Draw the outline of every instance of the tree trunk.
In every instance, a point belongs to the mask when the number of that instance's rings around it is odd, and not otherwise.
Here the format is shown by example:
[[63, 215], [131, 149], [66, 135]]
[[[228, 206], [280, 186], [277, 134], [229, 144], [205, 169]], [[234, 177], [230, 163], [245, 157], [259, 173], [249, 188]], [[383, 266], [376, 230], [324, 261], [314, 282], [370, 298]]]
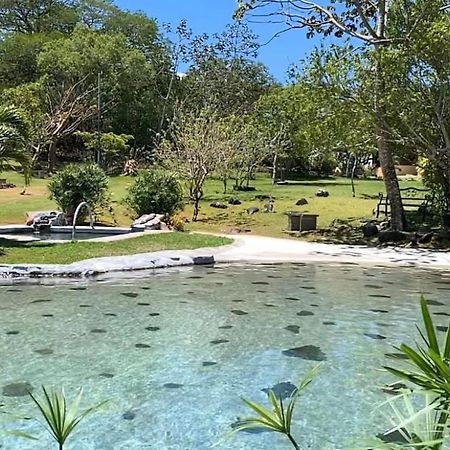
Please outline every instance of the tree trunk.
[[48, 171], [49, 173], [53, 173], [56, 165], [57, 157], [56, 159], [57, 140], [54, 140], [56, 141], [52, 141], [49, 145], [48, 152]]
[[374, 94], [375, 100], [376, 135], [379, 159], [385, 185], [386, 192], [390, 203], [390, 226], [392, 230], [401, 231], [405, 228], [405, 217], [398, 180], [395, 168], [394, 156], [392, 152], [388, 138], [388, 132], [385, 121], [386, 117], [384, 105], [384, 96], [386, 92], [383, 69], [382, 54], [382, 45], [379, 44], [375, 46], [375, 56], [376, 60], [375, 69], [375, 90]]
[[272, 183], [274, 186], [277, 180], [278, 164], [278, 156], [276, 152], [273, 159], [272, 178]]

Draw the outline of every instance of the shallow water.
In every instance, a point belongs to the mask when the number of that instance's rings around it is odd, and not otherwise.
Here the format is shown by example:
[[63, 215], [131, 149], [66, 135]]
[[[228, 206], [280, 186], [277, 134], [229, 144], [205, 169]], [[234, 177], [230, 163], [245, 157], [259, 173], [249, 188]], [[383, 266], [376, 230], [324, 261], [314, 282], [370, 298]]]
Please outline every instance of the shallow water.
[[[0, 238], [19, 240], [23, 240], [24, 238], [37, 241], [46, 241], [50, 240], [55, 241], [71, 241], [72, 237], [71, 233], [54, 232], [50, 233], [38, 233], [28, 232], [26, 233], [5, 233], [0, 235]], [[125, 234], [124, 232], [118, 233], [104, 233], [100, 232], [76, 232], [76, 240], [87, 240], [94, 239], [103, 238]]]
[[[206, 450], [230, 430], [230, 424], [248, 413], [239, 400], [241, 396], [262, 402], [267, 398], [263, 390], [283, 382], [280, 388], [289, 391], [307, 370], [322, 360], [320, 372], [298, 404], [294, 433], [304, 448], [325, 449], [347, 448], [386, 429], [389, 424], [376, 408], [385, 398], [379, 387], [393, 379], [379, 371], [392, 347], [404, 341], [412, 342], [416, 335], [414, 324], [419, 317], [418, 296], [423, 291], [434, 304], [430, 307], [439, 326], [447, 325], [449, 318], [438, 313], [450, 313], [450, 273], [347, 265], [287, 265], [271, 266], [197, 268], [157, 275], [141, 273], [137, 279], [62, 285], [17, 285], [0, 287], [0, 402], [16, 414], [35, 415], [35, 409], [24, 392], [27, 382], [36, 390], [41, 386], [64, 386], [68, 394], [84, 386], [84, 406], [108, 399], [108, 405], [87, 419], [68, 442], [67, 449], [141, 449]], [[217, 448], [230, 450], [290, 448], [280, 435], [265, 432], [260, 434], [238, 433]], [[21, 428], [39, 437], [37, 442], [2, 437], [6, 449], [51, 449], [48, 435], [35, 420], [0, 424], [4, 429]]]

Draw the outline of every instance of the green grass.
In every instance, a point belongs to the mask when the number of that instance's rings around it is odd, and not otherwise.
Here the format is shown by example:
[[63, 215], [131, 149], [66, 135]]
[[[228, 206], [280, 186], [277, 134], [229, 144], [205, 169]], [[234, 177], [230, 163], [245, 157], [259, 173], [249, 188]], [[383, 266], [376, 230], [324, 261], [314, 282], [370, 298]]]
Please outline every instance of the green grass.
[[126, 255], [164, 250], [192, 249], [208, 247], [215, 247], [231, 243], [231, 239], [205, 235], [176, 232], [141, 236], [130, 239], [108, 242], [80, 242], [55, 244], [42, 242], [18, 242], [4, 239], [0, 239], [0, 264], [68, 264], [73, 262], [96, 257]]
[[[295, 210], [319, 214], [318, 227], [328, 227], [334, 219], [365, 218], [372, 218], [372, 211], [376, 206], [378, 192], [384, 192], [384, 182], [377, 180], [356, 180], [356, 198], [352, 197], [350, 180], [343, 178], [311, 179], [300, 180], [285, 186], [273, 186], [268, 176], [260, 175], [252, 184], [257, 188], [257, 192], [240, 193], [230, 192], [224, 196], [221, 182], [217, 180], [209, 180], [206, 185], [204, 198], [201, 204], [201, 211], [198, 223], [187, 223], [188, 230], [224, 233], [235, 227], [251, 230], [253, 234], [269, 236], [287, 236], [283, 231], [287, 225], [286, 211]], [[33, 180], [28, 191], [29, 195], [20, 195], [21, 188], [0, 190], [0, 224], [24, 223], [25, 211], [55, 209], [56, 205], [48, 199], [47, 180]], [[133, 218], [122, 201], [126, 194], [127, 187], [133, 182], [132, 178], [120, 176], [110, 178], [113, 207], [117, 224], [123, 226], [129, 226]], [[264, 203], [254, 199], [259, 194], [272, 195], [275, 199], [275, 212], [270, 214], [259, 213], [252, 216], [247, 215], [245, 210], [253, 205], [263, 210]], [[238, 197], [243, 203], [238, 206], [231, 206], [225, 210], [211, 208], [209, 204], [214, 201], [226, 201], [232, 196]], [[20, 176], [14, 173], [2, 174], [2, 178], [21, 186], [23, 182]], [[327, 198], [317, 198], [314, 194], [320, 188], [328, 190], [331, 195]], [[401, 187], [421, 187], [421, 183], [417, 181], [401, 181]], [[192, 214], [192, 208], [189, 204], [181, 215], [188, 220]], [[306, 198], [310, 204], [299, 208], [294, 204], [301, 198]], [[113, 223], [112, 217], [104, 214], [102, 221], [109, 224]]]

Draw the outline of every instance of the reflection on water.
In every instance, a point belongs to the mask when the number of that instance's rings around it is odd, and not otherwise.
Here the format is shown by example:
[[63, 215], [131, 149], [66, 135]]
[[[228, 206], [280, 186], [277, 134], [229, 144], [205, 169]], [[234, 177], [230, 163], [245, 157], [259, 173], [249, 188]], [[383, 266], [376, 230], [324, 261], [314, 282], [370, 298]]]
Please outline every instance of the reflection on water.
[[[21, 285], [0, 287], [0, 402], [16, 413], [28, 415], [36, 413], [25, 392], [41, 385], [64, 386], [69, 393], [84, 385], [86, 405], [109, 399], [108, 406], [88, 419], [68, 444], [68, 449], [207, 449], [221, 438], [238, 418], [248, 414], [238, 399], [242, 396], [264, 403], [268, 388], [275, 388], [279, 395], [287, 396], [308, 368], [321, 363], [320, 373], [299, 403], [294, 431], [304, 448], [319, 449], [343, 448], [358, 442], [358, 437], [374, 436], [389, 425], [375, 408], [385, 398], [380, 386], [393, 379], [378, 370], [386, 363], [385, 354], [395, 352], [392, 346], [405, 341], [412, 342], [416, 334], [414, 325], [419, 316], [418, 299], [420, 291], [426, 293], [436, 320], [442, 330], [448, 324], [450, 275], [445, 273], [380, 267], [364, 268], [352, 265], [299, 265], [267, 266], [199, 268], [161, 275], [141, 274], [138, 279], [63, 285]], [[219, 447], [230, 450], [290, 448], [281, 437], [272, 433], [241, 433]], [[4, 445], [8, 449], [49, 449], [48, 436], [36, 422], [28, 421], [18, 425], [41, 438], [36, 443], [7, 438]]]

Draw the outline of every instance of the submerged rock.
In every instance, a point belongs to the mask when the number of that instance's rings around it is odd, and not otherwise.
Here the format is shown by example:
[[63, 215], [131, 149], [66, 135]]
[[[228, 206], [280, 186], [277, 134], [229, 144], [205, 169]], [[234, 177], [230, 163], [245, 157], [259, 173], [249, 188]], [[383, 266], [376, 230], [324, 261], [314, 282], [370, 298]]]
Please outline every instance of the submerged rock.
[[305, 360], [318, 361], [326, 361], [327, 359], [326, 355], [322, 351], [319, 347], [312, 345], [305, 345], [307, 346], [297, 347], [282, 351], [282, 354], [289, 357], [295, 357], [300, 358]]
[[31, 392], [33, 391], [33, 388], [31, 384], [27, 382], [23, 382], [25, 383], [14, 383], [4, 386], [2, 390], [2, 395], [8, 397], [22, 397], [26, 396]]
[[378, 334], [366, 333], [364, 333], [365, 336], [375, 340], [382, 340], [386, 339], [386, 337], [382, 335]]
[[231, 310], [231, 314], [232, 313], [236, 315], [242, 316], [243, 315], [247, 315], [248, 313], [244, 311], [240, 310]]
[[290, 332], [295, 334], [299, 334], [300, 327], [296, 325], [290, 325], [285, 327], [285, 330], [290, 331]]
[[297, 387], [290, 382], [281, 382], [269, 388], [260, 389], [267, 394], [271, 391], [274, 393], [277, 398], [283, 400], [289, 398]]

